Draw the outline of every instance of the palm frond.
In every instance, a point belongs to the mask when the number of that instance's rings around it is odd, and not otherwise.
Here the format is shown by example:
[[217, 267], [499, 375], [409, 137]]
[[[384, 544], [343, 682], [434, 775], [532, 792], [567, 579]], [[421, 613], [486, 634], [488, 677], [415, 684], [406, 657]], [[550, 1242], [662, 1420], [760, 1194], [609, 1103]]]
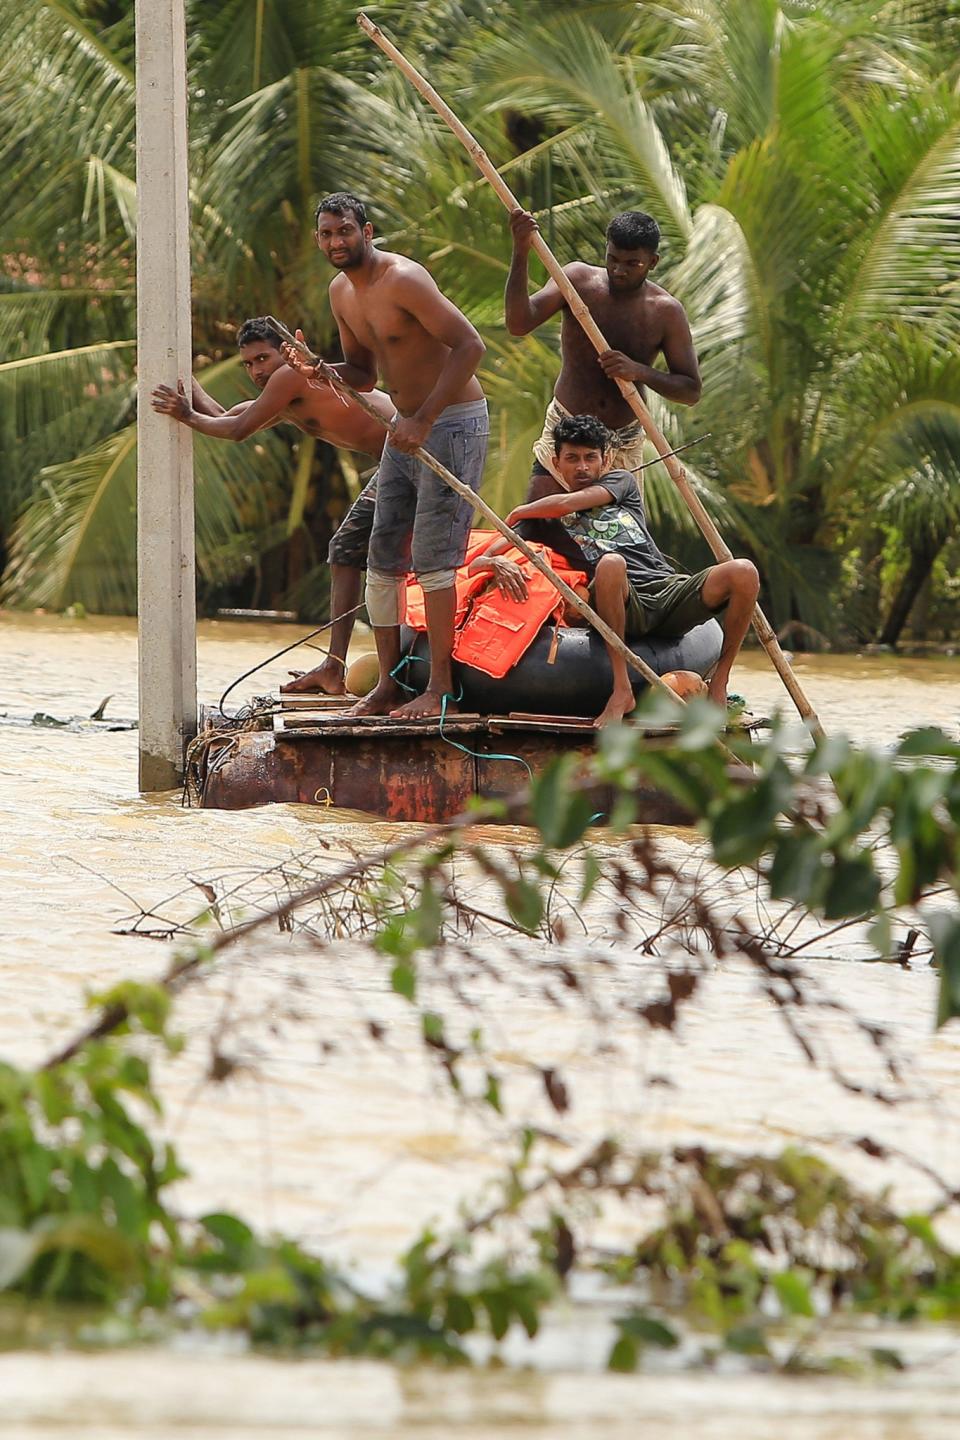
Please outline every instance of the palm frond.
[[107, 287], [52, 287], [0, 280], [0, 356], [23, 359], [40, 353], [68, 350], [81, 334], [86, 342], [110, 339], [130, 332], [130, 311], [134, 300], [133, 288]]
[[[69, 460], [43, 468], [32, 482], [32, 495], [13, 531], [10, 562], [1, 594], [12, 604], [58, 607], [80, 600], [89, 610], [128, 614], [136, 609], [136, 424], [129, 424]], [[281, 437], [265, 430], [239, 446], [198, 436], [194, 452], [197, 565], [201, 578], [224, 579], [225, 556], [230, 553], [241, 572], [250, 566], [289, 481], [289, 448]], [[237, 361], [234, 357], [204, 372], [204, 388], [231, 404], [236, 400]]]
[[[65, 0], [50, 4], [35, 0], [0, 0], [0, 30], [4, 41], [0, 59], [0, 93], [6, 112], [17, 114], [23, 122], [0, 140], [0, 207], [7, 236], [30, 240], [33, 255], [63, 256], [76, 245], [74, 234], [63, 228], [64, 182], [73, 159], [94, 156], [122, 171], [131, 170], [135, 102], [133, 73], [128, 65]], [[51, 171], [58, 175], [58, 188], [50, 185]], [[39, 195], [45, 196], [45, 207], [34, 203]]]
[[369, 63], [371, 47], [355, 23], [356, 9], [343, 5], [325, 5], [319, 12], [315, 0], [224, 0], [212, 7], [207, 0], [191, 0], [189, 17], [190, 29], [197, 42], [196, 71], [199, 83], [229, 104], [300, 71], [309, 72], [334, 68], [345, 74], [357, 70], [362, 59]]
[[720, 205], [703, 205], [696, 211], [686, 253], [680, 263], [669, 272], [670, 289], [684, 302], [704, 379], [704, 391], [711, 414], [742, 403], [746, 380], [754, 380], [757, 356], [766, 352], [770, 343], [770, 317], [762, 280], [749, 244], [736, 216]]
[[957, 196], [960, 191], [960, 106], [954, 96], [943, 91], [909, 98], [894, 108], [879, 101], [853, 111], [873, 185], [872, 214], [859, 235], [852, 235], [848, 256], [842, 268], [844, 296], [837, 314], [837, 341], [851, 349], [867, 327], [901, 321], [917, 324], [947, 345], [955, 345], [960, 335], [960, 236]]
[[40, 467], [64, 457], [64, 446], [70, 446], [70, 426], [76, 426], [79, 443], [102, 439], [102, 425], [120, 417], [130, 397], [134, 351], [134, 341], [103, 341], [45, 354], [25, 356], [0, 364], [0, 424], [5, 441], [5, 472], [0, 512], [6, 524], [29, 495], [35, 472]]
[[932, 541], [943, 542], [956, 535], [960, 517], [960, 414], [928, 416], [911, 428], [909, 462], [899, 475], [893, 475], [876, 495], [876, 515], [897, 529], [909, 547]]
[[632, 208], [648, 208], [655, 212], [667, 233], [683, 242], [689, 230], [690, 218], [684, 181], [674, 166], [656, 120], [639, 87], [633, 66], [624, 61], [619, 63], [601, 35], [581, 17], [565, 15], [527, 35], [525, 45], [520, 48], [512, 35], [496, 39], [484, 50], [477, 72], [479, 97], [490, 111], [516, 106], [556, 130], [589, 119], [607, 174], [616, 175], [618, 188], [633, 195]]
[[98, 447], [68, 463], [42, 471], [35, 496], [14, 532], [2, 594], [6, 602], [59, 609], [78, 601], [91, 610], [109, 613], [132, 613], [136, 607], [135, 521], [136, 485], [135, 427], [130, 426], [114, 435]]

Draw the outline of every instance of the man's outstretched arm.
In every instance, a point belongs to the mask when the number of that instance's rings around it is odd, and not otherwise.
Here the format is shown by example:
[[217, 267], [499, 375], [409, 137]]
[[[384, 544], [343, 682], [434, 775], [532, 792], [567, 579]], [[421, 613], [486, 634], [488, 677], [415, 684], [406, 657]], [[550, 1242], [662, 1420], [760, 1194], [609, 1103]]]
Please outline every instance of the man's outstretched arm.
[[512, 527], [524, 521], [560, 518], [568, 514], [608, 505], [613, 501], [614, 497], [611, 491], [601, 484], [595, 484], [576, 492], [549, 495], [516, 507], [507, 517], [506, 523]]
[[275, 423], [291, 400], [303, 392], [304, 380], [287, 366], [272, 373], [262, 392], [253, 401], [243, 402], [230, 411], [212, 415], [201, 413], [186, 398], [182, 382], [178, 382], [177, 392], [162, 384], [152, 393], [153, 408], [161, 413], [167, 413], [196, 431], [222, 439], [241, 441], [257, 431]]
[[[187, 401], [184, 384], [179, 381], [176, 390], [161, 384], [152, 393], [152, 407], [160, 413], [167, 413], [173, 418], [183, 422], [187, 413], [192, 409], [198, 413], [209, 416], [217, 416], [228, 413], [223, 406], [205, 391], [196, 379], [192, 377], [191, 386], [191, 399]], [[243, 402], [244, 407], [251, 402]]]
[[191, 389], [191, 407], [200, 414], [215, 416], [227, 413], [226, 408], [205, 391], [196, 378], [192, 376]]

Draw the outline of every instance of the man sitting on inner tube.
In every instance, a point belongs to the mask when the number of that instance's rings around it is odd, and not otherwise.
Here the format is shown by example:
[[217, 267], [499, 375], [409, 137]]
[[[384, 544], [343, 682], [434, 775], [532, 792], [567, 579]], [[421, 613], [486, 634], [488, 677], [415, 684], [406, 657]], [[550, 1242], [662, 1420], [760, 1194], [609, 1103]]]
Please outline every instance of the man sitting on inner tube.
[[[558, 518], [585, 556], [585, 570], [594, 572], [590, 587], [592, 605], [619, 637], [629, 640], [648, 635], [678, 637], [711, 617], [720, 617], [724, 634], [722, 653], [707, 688], [710, 699], [725, 708], [730, 671], [748, 628], [758, 595], [759, 579], [755, 566], [748, 560], [729, 560], [691, 575], [674, 572], [649, 533], [643, 502], [631, 472], [605, 468], [610, 431], [592, 414], [561, 418], [554, 431], [555, 462], [569, 493], [550, 495], [516, 507], [507, 518], [508, 525]], [[635, 700], [625, 659], [607, 645], [614, 678], [613, 692], [595, 724], [600, 727], [620, 720], [634, 708]], [[507, 547], [507, 541], [498, 538], [483, 557], [488, 560]]]

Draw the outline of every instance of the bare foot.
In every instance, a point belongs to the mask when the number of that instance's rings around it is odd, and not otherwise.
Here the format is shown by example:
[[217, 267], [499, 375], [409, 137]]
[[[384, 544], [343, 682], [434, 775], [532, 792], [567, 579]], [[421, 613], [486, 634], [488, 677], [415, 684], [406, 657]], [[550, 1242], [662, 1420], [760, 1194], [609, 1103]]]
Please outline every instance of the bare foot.
[[631, 688], [624, 691], [614, 691], [604, 709], [594, 722], [594, 728], [602, 728], [610, 724], [619, 722], [635, 708], [637, 702]]
[[389, 679], [386, 683], [378, 683], [374, 689], [344, 713], [348, 717], [360, 717], [370, 715], [388, 715], [395, 713], [394, 708], [402, 693], [399, 687]]
[[330, 657], [320, 665], [305, 673], [298, 674], [290, 681], [280, 687], [280, 694], [309, 694], [324, 693], [330, 695], [341, 695], [346, 693], [344, 666], [340, 661]]
[[414, 720], [422, 718], [439, 717], [443, 714], [450, 715], [456, 713], [456, 707], [448, 701], [445, 711], [443, 704], [444, 694], [428, 689], [421, 695], [416, 697], [405, 704], [390, 711], [391, 717], [404, 720]]

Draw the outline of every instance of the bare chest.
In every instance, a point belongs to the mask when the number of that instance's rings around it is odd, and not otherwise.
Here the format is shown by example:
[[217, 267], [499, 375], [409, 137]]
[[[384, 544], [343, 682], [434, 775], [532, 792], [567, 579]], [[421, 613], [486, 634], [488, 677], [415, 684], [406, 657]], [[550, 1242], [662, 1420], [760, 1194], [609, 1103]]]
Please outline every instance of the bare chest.
[[351, 331], [365, 348], [385, 359], [424, 338], [427, 334], [418, 320], [408, 311], [391, 299], [389, 293], [374, 293], [361, 298], [353, 297], [342, 307], [342, 314]]
[[[610, 296], [605, 283], [578, 286], [578, 291], [587, 304], [591, 314], [607, 343], [608, 348], [621, 351], [640, 363], [651, 364], [663, 347], [665, 321], [663, 308], [654, 298]], [[564, 349], [593, 354], [593, 346], [579, 322], [569, 311], [563, 312], [562, 337]]]
[[316, 437], [329, 439], [334, 443], [340, 443], [343, 436], [347, 438], [344, 443], [351, 444], [365, 428], [375, 428], [362, 411], [343, 402], [331, 387], [310, 389], [306, 395], [293, 397], [282, 415], [303, 431]]

